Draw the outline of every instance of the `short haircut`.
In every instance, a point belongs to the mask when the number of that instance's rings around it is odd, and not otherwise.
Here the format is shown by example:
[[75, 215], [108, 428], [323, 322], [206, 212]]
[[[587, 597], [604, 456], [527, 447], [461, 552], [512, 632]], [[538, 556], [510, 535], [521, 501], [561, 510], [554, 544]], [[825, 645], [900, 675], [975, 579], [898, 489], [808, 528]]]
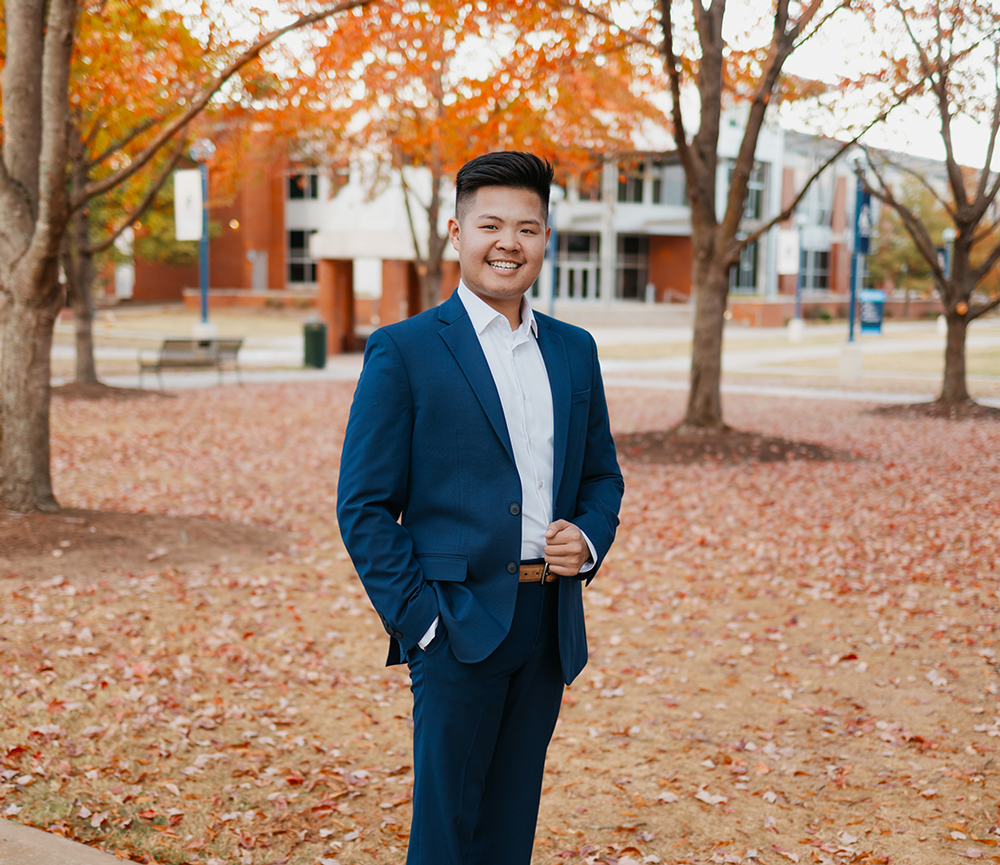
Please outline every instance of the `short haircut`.
[[529, 190], [538, 194], [542, 204], [543, 216], [548, 218], [550, 190], [553, 180], [553, 168], [549, 162], [529, 153], [516, 151], [501, 151], [482, 155], [464, 164], [456, 176], [456, 217], [460, 220], [475, 194], [481, 187], [494, 186]]

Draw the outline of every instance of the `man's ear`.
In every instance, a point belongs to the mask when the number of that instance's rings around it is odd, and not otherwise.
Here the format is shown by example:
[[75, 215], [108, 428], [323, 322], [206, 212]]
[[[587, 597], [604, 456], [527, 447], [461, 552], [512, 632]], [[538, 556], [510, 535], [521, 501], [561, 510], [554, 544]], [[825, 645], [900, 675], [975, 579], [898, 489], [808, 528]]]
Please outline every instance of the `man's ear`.
[[460, 224], [456, 217], [450, 217], [448, 223], [448, 235], [452, 245], [456, 251], [460, 251]]

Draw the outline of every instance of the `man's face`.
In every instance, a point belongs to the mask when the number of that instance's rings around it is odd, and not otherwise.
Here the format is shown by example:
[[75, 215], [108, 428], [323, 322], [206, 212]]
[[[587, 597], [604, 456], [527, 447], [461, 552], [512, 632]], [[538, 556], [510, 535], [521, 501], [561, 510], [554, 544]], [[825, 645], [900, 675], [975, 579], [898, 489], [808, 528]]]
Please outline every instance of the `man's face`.
[[542, 267], [545, 248], [550, 230], [546, 225], [541, 198], [532, 190], [495, 186], [481, 187], [464, 209], [460, 221], [454, 218], [449, 220], [449, 236], [453, 246], [459, 254], [462, 278], [468, 288], [492, 305], [519, 299], [535, 281]]

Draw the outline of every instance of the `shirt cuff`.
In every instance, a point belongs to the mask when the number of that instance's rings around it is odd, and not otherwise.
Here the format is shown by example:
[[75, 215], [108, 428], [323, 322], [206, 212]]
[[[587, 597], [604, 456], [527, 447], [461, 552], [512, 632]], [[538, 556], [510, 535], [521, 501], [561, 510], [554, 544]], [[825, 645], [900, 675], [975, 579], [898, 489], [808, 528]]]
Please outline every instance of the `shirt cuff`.
[[436, 634], [437, 629], [441, 616], [437, 615], [426, 632], [417, 645], [421, 650], [425, 650], [434, 638]]
[[592, 543], [586, 533], [581, 530], [581, 534], [588, 547], [590, 554], [589, 560], [581, 566], [579, 573], [582, 574], [588, 572], [594, 568], [596, 563], [596, 551]]

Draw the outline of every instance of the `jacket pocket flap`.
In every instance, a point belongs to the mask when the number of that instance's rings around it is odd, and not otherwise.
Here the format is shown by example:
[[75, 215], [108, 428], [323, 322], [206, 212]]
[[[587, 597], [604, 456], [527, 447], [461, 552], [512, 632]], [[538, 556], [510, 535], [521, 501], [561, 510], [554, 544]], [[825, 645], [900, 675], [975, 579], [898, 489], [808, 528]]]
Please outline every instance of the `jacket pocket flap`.
[[463, 556], [437, 555], [417, 555], [417, 560], [423, 571], [425, 579], [436, 581], [465, 581], [467, 574], [467, 558]]
[[585, 402], [589, 402], [591, 397], [591, 389], [571, 393], [571, 403]]

